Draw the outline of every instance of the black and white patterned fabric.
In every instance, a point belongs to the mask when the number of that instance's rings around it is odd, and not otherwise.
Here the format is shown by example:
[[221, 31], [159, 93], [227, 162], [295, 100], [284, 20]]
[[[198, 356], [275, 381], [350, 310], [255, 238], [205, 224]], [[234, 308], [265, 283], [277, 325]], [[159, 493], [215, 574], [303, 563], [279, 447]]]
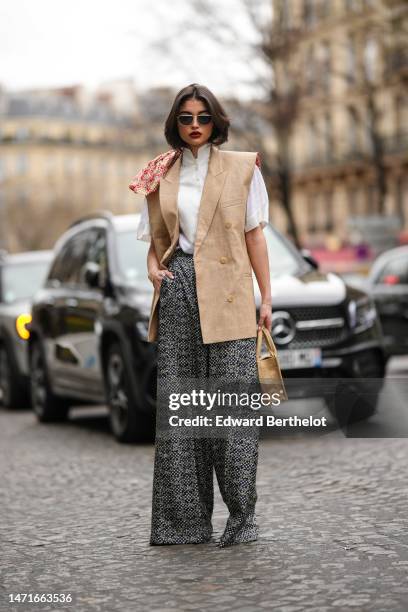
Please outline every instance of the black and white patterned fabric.
[[[208, 388], [222, 381], [233, 386], [237, 380], [257, 385], [256, 338], [247, 338], [204, 345], [201, 334], [193, 256], [177, 247], [168, 264], [168, 268], [174, 275], [174, 279], [164, 278], [160, 290], [159, 307], [157, 400], [157, 420], [152, 500], [151, 545], [198, 543], [211, 541], [213, 532], [212, 519], [214, 501], [213, 476], [215, 472], [222, 497], [229, 511], [229, 517], [218, 546], [223, 547], [256, 540], [258, 535], [255, 506], [257, 500], [256, 479], [258, 455], [259, 428], [253, 425], [249, 428], [231, 427], [219, 434], [206, 428], [187, 435], [174, 427], [163, 427], [169, 416], [168, 393], [176, 390], [180, 392], [188, 390], [191, 384]], [[250, 408], [243, 409], [235, 406], [235, 413], [256, 416]]]

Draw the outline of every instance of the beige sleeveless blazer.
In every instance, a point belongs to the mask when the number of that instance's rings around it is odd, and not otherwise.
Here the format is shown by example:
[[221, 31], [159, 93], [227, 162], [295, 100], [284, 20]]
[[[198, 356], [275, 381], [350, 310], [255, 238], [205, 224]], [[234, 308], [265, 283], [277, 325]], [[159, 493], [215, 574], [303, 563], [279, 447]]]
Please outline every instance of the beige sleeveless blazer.
[[[257, 336], [256, 310], [251, 266], [246, 246], [244, 231], [247, 199], [257, 156], [257, 152], [240, 152], [220, 150], [217, 146], [212, 145], [198, 216], [197, 229], [194, 250], [194, 265], [196, 277], [196, 286], [202, 336], [204, 344]], [[152, 239], [161, 267], [165, 267], [176, 248], [179, 234], [178, 208], [177, 203], [181, 158], [180, 156], [160, 182], [158, 190], [147, 196], [149, 219]], [[148, 329], [148, 342], [157, 342], [159, 291], [154, 290]]]

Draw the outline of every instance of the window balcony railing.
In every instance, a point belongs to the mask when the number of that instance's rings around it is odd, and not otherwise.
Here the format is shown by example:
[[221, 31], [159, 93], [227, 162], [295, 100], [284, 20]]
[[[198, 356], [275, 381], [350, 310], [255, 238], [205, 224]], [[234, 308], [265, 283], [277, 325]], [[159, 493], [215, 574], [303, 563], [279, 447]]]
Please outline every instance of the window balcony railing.
[[406, 152], [408, 149], [408, 131], [402, 131], [397, 134], [387, 137], [383, 139], [384, 146], [384, 150], [389, 154]]
[[[372, 164], [373, 160], [373, 155], [371, 151], [359, 148], [355, 149], [351, 149], [339, 155], [333, 153], [329, 156], [321, 154], [317, 154], [304, 161], [294, 164], [294, 172], [306, 172], [315, 169], [332, 168], [347, 164], [352, 164], [358, 162], [368, 164]], [[408, 132], [395, 136], [383, 139], [384, 153], [389, 155], [401, 153], [406, 151], [408, 147]]]

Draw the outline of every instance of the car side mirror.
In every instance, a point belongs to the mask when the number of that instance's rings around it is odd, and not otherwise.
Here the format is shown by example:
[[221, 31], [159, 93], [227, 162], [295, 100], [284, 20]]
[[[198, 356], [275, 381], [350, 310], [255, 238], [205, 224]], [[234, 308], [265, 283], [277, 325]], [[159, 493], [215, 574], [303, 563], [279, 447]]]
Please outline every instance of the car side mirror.
[[94, 262], [87, 262], [84, 267], [84, 279], [86, 284], [91, 288], [98, 288], [100, 281], [100, 274], [101, 270], [99, 265]]
[[308, 249], [301, 249], [301, 254], [304, 260], [308, 262], [313, 268], [317, 270], [319, 269], [319, 265], [318, 261], [314, 258]]

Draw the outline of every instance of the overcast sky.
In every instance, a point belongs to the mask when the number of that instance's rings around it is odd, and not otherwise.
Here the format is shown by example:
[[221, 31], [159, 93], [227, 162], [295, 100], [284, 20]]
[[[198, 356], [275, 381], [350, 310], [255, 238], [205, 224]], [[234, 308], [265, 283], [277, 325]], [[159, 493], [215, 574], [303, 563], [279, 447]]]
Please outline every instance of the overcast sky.
[[[242, 97], [249, 97], [260, 92], [247, 84], [255, 70], [262, 72], [262, 64], [254, 58], [249, 63], [247, 55], [247, 41], [255, 41], [256, 33], [250, 25], [243, 10], [239, 10], [240, 0], [225, 0], [216, 3], [221, 17], [226, 16], [240, 32], [239, 37], [220, 53], [220, 49], [206, 38], [198, 36], [193, 26], [198, 21], [190, 11], [189, 0], [60, 0], [3, 0], [0, 9], [0, 83], [8, 89], [16, 90], [31, 87], [48, 87], [81, 83], [93, 87], [101, 82], [122, 77], [133, 77], [137, 87], [143, 89], [156, 85], [169, 85], [180, 88], [191, 82], [203, 83], [221, 95], [233, 92]], [[169, 40], [167, 52], [152, 54], [151, 43], [159, 38]], [[179, 30], [185, 21], [191, 25]]]

